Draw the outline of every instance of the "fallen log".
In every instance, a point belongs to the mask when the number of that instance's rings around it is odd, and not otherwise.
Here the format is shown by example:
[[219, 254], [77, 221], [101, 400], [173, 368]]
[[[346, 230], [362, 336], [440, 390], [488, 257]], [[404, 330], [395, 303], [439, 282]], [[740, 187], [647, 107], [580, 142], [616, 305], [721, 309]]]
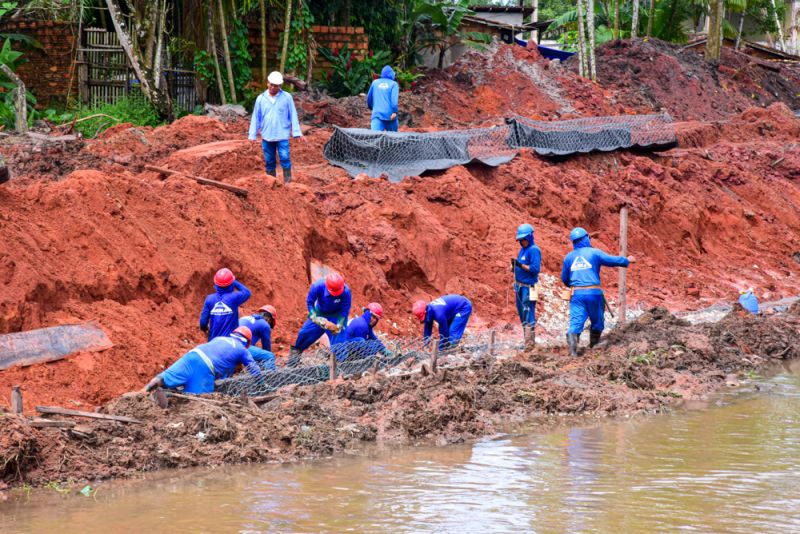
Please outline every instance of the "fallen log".
[[145, 165], [144, 168], [149, 171], [157, 173], [165, 177], [174, 176], [190, 179], [195, 181], [198, 183], [215, 187], [232, 192], [243, 197], [247, 197], [248, 191], [245, 189], [214, 180], [190, 175], [177, 171], [151, 165]]
[[43, 414], [51, 414], [71, 416], [122, 422], [138, 424], [144, 424], [143, 421], [130, 417], [91, 412], [87, 412], [56, 407], [42, 406], [36, 406], [36, 411]]

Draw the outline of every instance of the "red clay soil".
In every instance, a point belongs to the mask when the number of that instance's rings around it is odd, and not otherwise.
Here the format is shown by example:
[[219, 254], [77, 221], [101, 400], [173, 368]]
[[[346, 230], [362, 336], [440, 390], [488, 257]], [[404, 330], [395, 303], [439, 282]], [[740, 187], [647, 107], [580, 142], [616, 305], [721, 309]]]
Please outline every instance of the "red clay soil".
[[651, 310], [608, 339], [608, 346], [570, 359], [560, 350], [539, 349], [498, 363], [487, 357], [466, 368], [444, 370], [430, 377], [423, 373], [400, 376], [368, 375], [356, 380], [328, 382], [306, 387], [288, 386], [256, 404], [253, 400], [216, 395], [197, 400], [171, 398], [168, 410], [159, 409], [145, 394], [132, 394], [113, 400], [101, 412], [138, 418], [143, 425], [89, 420], [72, 429], [33, 429], [21, 416], [0, 417], [0, 498], [3, 485], [40, 484], [70, 480], [78, 486], [104, 478], [130, 476], [156, 469], [252, 462], [274, 462], [318, 457], [360, 448], [369, 441], [388, 446], [421, 442], [452, 443], [499, 432], [511, 422], [530, 421], [534, 417], [566, 413], [598, 416], [657, 412], [681, 399], [697, 399], [724, 384], [738, 381], [737, 375], [781, 360], [800, 357], [800, 305], [795, 305], [788, 313], [766, 318], [735, 312], [713, 325], [690, 326], [659, 307]]
[[[597, 247], [617, 251], [618, 210], [625, 202], [631, 206], [630, 250], [640, 261], [628, 274], [631, 302], [688, 310], [736, 298], [738, 288], [753, 286], [764, 301], [800, 294], [800, 149], [800, 122], [784, 103], [749, 110], [720, 122], [678, 124], [680, 147], [661, 153], [616, 152], [552, 161], [524, 152], [508, 165], [459, 167], [394, 184], [381, 180], [354, 180], [322, 159], [322, 146], [331, 134], [327, 121], [347, 114], [357, 101], [299, 100], [298, 104], [310, 124], [305, 141], [292, 144], [295, 182], [285, 188], [264, 175], [259, 145], [246, 141], [247, 122], [188, 117], [158, 129], [119, 126], [84, 144], [36, 146], [22, 142], [6, 147], [15, 178], [0, 189], [0, 332], [6, 333], [97, 318], [116, 346], [102, 353], [78, 354], [59, 362], [0, 372], [0, 406], [7, 405], [9, 386], [21, 383], [28, 413], [38, 404], [95, 407], [126, 391], [134, 390], [202, 339], [196, 322], [215, 269], [227, 265], [254, 293], [244, 312], [271, 301], [278, 309], [277, 352], [286, 351], [303, 319], [312, 261], [342, 270], [354, 292], [355, 309], [373, 300], [382, 302], [388, 316], [378, 329], [395, 334], [420, 334], [407, 312], [412, 298], [459, 291], [474, 300], [474, 327], [516, 325], [507, 260], [516, 254], [514, 231], [523, 220], [534, 224], [546, 274], [557, 276], [568, 247], [567, 232], [576, 224], [588, 228]], [[445, 73], [437, 73], [404, 100], [413, 106], [405, 120], [421, 128], [497, 123], [510, 114], [547, 117], [620, 112], [636, 106], [622, 105], [614, 86], [603, 88], [578, 79], [565, 67], [555, 67], [527, 49], [500, 46], [489, 59], [473, 53]], [[163, 166], [248, 188], [247, 200], [176, 176], [165, 180], [143, 168], [146, 163]], [[609, 270], [603, 277], [609, 296], [614, 295], [616, 272]]]

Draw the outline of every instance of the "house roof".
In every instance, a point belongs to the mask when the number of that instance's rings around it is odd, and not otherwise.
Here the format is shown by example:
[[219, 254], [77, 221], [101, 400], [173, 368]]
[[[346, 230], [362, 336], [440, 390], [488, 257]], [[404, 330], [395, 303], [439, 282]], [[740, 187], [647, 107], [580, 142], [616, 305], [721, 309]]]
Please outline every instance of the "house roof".
[[520, 13], [524, 16], [530, 16], [533, 12], [535, 8], [528, 6], [525, 7], [521, 6], [511, 6], [489, 5], [478, 5], [474, 6], [470, 6], [469, 9], [476, 13]]
[[478, 16], [472, 16], [466, 15], [461, 20], [496, 29], [504, 29], [519, 32], [521, 31], [544, 30], [551, 25], [552, 20], [536, 22], [529, 22], [517, 25], [485, 19]]

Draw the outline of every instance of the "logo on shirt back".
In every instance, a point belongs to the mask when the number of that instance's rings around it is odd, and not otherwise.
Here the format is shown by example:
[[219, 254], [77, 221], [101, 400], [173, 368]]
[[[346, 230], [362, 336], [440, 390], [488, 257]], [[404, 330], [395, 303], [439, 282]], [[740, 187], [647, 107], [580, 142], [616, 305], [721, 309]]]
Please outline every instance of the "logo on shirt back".
[[387, 82], [382, 82], [378, 84], [378, 86], [380, 89], [384, 89], [384, 90], [389, 88], [389, 83]]
[[592, 269], [592, 265], [586, 259], [579, 255], [573, 262], [570, 269], [572, 271], [578, 271], [583, 270]]
[[431, 302], [431, 305], [438, 306], [446, 306], [446, 302], [441, 298], [437, 298]]
[[219, 316], [220, 315], [225, 315], [232, 314], [233, 310], [223, 302], [218, 302], [211, 311], [210, 314]]

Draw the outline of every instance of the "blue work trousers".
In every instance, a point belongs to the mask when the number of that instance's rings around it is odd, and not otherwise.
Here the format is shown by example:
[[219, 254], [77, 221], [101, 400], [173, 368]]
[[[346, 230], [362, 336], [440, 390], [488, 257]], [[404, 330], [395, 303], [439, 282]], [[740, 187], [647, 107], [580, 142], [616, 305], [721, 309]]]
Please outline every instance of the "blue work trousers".
[[276, 152], [280, 160], [281, 167], [286, 170], [291, 169], [290, 150], [289, 140], [271, 141], [262, 140], [262, 149], [265, 161], [265, 168], [267, 173], [275, 173], [277, 165]]
[[248, 350], [253, 358], [263, 370], [276, 370], [275, 360], [275, 356], [272, 352], [256, 346], [250, 346]]
[[449, 337], [441, 339], [439, 345], [439, 350], [442, 351], [449, 349], [454, 348], [459, 344], [464, 333], [469, 319], [473, 310], [469, 310], [464, 312], [459, 312], [452, 320], [449, 325]]
[[393, 120], [382, 120], [378, 118], [371, 118], [371, 130], [376, 131], [383, 131], [396, 132], [398, 131], [399, 123], [397, 117]]
[[534, 326], [536, 323], [536, 312], [535, 314], [536, 301], [532, 301], [529, 299], [532, 288], [523, 285], [515, 284], [515, 294], [516, 306], [520, 320], [523, 326], [527, 325]]
[[595, 292], [591, 290], [576, 290], [573, 293], [570, 303], [570, 324], [568, 333], [573, 334], [580, 334], [583, 330], [587, 317], [590, 321], [592, 331], [602, 332], [604, 328], [604, 300], [602, 292]]

